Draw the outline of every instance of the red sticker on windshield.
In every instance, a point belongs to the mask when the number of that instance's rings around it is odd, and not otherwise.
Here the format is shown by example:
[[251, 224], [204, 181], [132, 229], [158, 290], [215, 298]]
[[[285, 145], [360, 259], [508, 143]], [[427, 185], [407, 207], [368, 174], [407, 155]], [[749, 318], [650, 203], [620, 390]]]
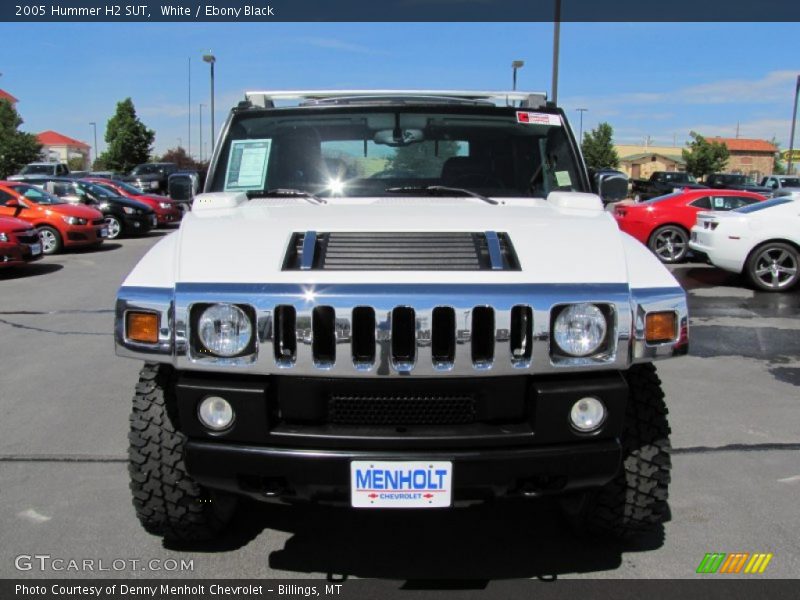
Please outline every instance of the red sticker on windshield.
[[556, 126], [561, 126], [562, 123], [559, 115], [545, 113], [531, 112], [517, 111], [517, 119], [519, 123]]

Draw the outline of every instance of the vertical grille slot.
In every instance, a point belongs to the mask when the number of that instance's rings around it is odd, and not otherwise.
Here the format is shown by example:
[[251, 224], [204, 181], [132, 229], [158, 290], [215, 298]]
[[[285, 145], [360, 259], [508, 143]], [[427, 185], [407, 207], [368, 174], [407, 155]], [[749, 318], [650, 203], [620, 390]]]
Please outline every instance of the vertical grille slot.
[[397, 369], [406, 370], [412, 368], [415, 360], [416, 342], [415, 312], [413, 308], [405, 307], [397, 307], [393, 309], [391, 316], [391, 357], [394, 364]]
[[296, 320], [296, 312], [294, 307], [282, 305], [275, 308], [274, 337], [274, 350], [276, 361], [281, 364], [290, 364], [295, 362], [297, 350], [297, 343], [295, 330]]
[[533, 317], [531, 307], [527, 306], [517, 305], [512, 308], [511, 315], [510, 348], [512, 363], [529, 363], [532, 355], [532, 327]]
[[455, 329], [456, 325], [454, 309], [449, 307], [435, 307], [432, 313], [432, 336], [431, 345], [432, 359], [435, 366], [440, 367], [448, 366], [453, 364], [455, 357]]
[[336, 362], [336, 353], [335, 311], [333, 307], [327, 306], [318, 306], [313, 309], [312, 316], [312, 353], [313, 359], [318, 366], [329, 366]]
[[376, 324], [375, 312], [374, 308], [361, 306], [362, 307], [355, 307], [352, 312], [352, 358], [355, 365], [363, 367], [374, 365], [376, 354], [376, 338], [375, 334]]
[[491, 366], [494, 358], [494, 341], [495, 317], [493, 308], [484, 306], [478, 306], [473, 309], [472, 314], [472, 328], [471, 351], [473, 364], [477, 367], [486, 367]]

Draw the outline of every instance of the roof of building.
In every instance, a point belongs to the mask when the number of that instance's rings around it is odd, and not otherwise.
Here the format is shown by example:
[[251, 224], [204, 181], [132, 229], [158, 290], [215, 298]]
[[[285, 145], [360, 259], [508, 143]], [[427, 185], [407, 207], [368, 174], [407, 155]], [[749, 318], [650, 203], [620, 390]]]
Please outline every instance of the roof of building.
[[648, 153], [639, 153], [626, 156], [619, 159], [626, 162], [633, 162], [655, 156], [661, 157], [679, 164], [686, 164], [681, 155], [671, 155], [655, 152], [650, 152]]
[[734, 138], [708, 137], [706, 141], [722, 143], [727, 146], [729, 151], [756, 152], [770, 153], [773, 154], [778, 151], [777, 147], [769, 141], [760, 139]]
[[19, 100], [9, 93], [1, 89], [0, 90], [0, 99], [3, 99], [8, 101], [13, 104], [17, 102]]
[[80, 141], [51, 130], [47, 130], [38, 134], [37, 137], [40, 144], [48, 146], [70, 146], [84, 148], [89, 148], [89, 145]]

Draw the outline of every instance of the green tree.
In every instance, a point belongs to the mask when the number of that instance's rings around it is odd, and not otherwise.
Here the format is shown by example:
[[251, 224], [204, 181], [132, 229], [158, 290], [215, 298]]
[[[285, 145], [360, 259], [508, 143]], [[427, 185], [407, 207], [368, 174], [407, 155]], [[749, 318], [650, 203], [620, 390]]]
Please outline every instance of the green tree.
[[116, 111], [107, 124], [105, 138], [107, 149], [101, 156], [99, 160], [109, 169], [128, 173], [136, 165], [148, 161], [154, 140], [155, 135], [154, 131], [147, 128], [138, 118], [131, 98], [127, 98], [117, 104]]
[[594, 129], [585, 133], [581, 146], [582, 152], [588, 168], [596, 170], [607, 168], [617, 168], [619, 165], [619, 157], [613, 144], [613, 128], [608, 122], [602, 122]]
[[726, 145], [720, 142], [710, 142], [701, 135], [693, 131], [689, 133], [693, 141], [687, 143], [688, 149], [682, 149], [682, 156], [686, 163], [686, 170], [691, 174], [698, 178], [717, 172], [723, 171], [730, 155], [729, 151]]
[[780, 175], [786, 174], [786, 167], [783, 162], [781, 158], [780, 141], [779, 143], [774, 136], [770, 142], [777, 148], [776, 152], [774, 156], [773, 169], [773, 174]]
[[386, 165], [387, 170], [399, 172], [406, 171], [415, 173], [415, 177], [432, 178], [440, 177], [444, 162], [449, 158], [458, 155], [460, 147], [459, 142], [449, 141], [444, 141], [437, 143], [430, 141], [419, 142], [397, 147], [393, 156], [388, 159]]
[[16, 173], [25, 165], [38, 159], [41, 147], [35, 135], [19, 131], [19, 126], [24, 122], [14, 107], [9, 101], [2, 99], [0, 103], [0, 180]]
[[81, 171], [85, 169], [86, 163], [85, 159], [83, 157], [73, 156], [68, 159], [67, 164], [68, 168], [72, 171]]

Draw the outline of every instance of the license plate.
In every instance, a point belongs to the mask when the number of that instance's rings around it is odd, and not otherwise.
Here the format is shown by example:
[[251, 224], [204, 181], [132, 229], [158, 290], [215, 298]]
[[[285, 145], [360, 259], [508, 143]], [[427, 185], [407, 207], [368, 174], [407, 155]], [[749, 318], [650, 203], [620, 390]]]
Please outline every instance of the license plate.
[[359, 508], [428, 508], [447, 507], [451, 506], [452, 484], [452, 462], [446, 461], [351, 461], [351, 506]]
[[696, 241], [697, 239], [697, 232], [691, 232], [691, 241]]
[[157, 218], [155, 215], [151, 215], [150, 222], [151, 220], [151, 224], [153, 227], [157, 226]]
[[42, 247], [41, 243], [30, 244], [30, 248], [32, 256], [37, 256], [41, 254], [42, 252]]
[[99, 234], [100, 237], [108, 237], [108, 229], [106, 228], [101, 228]]

